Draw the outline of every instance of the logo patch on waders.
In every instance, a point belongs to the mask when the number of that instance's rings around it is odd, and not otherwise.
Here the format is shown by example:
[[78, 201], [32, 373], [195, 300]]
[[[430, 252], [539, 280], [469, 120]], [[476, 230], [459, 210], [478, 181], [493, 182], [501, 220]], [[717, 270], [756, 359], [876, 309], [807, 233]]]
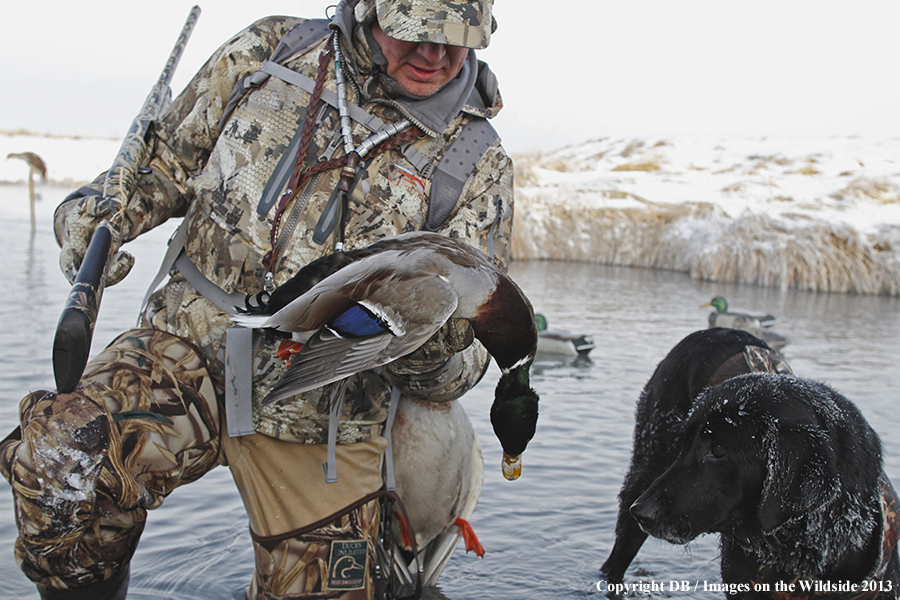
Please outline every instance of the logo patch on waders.
[[365, 587], [366, 567], [368, 552], [368, 545], [366, 540], [357, 540], [353, 541], [331, 541], [328, 577], [326, 584], [326, 590], [350, 590], [361, 589]]

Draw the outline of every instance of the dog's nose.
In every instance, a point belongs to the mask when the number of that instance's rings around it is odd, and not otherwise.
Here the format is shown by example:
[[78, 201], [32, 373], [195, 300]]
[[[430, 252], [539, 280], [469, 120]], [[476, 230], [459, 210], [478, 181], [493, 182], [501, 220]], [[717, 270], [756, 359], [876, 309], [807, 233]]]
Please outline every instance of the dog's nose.
[[643, 495], [636, 500], [628, 510], [642, 528], [655, 522], [658, 517], [660, 509], [660, 504], [654, 498]]

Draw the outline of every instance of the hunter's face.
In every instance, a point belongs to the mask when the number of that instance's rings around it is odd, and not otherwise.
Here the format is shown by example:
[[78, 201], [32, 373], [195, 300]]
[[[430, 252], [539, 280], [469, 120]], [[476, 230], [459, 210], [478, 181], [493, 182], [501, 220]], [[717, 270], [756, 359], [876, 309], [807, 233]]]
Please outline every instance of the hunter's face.
[[464, 64], [469, 48], [428, 42], [409, 42], [395, 39], [385, 34], [376, 21], [371, 30], [387, 61], [387, 74], [413, 97], [427, 97], [438, 91], [458, 74]]

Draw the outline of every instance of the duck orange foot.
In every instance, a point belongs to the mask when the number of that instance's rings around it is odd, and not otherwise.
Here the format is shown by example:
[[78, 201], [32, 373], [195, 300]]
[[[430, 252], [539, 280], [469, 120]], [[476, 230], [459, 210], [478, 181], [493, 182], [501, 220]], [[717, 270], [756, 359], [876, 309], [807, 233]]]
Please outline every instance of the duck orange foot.
[[473, 529], [468, 521], [459, 518], [453, 523], [459, 527], [459, 531], [465, 542], [466, 551], [474, 551], [479, 558], [483, 558], [485, 551], [483, 547], [480, 543]]
[[283, 339], [280, 343], [275, 353], [277, 357], [281, 359], [287, 367], [289, 367], [294, 356], [301, 351], [303, 344], [299, 342], [296, 342], [290, 339]]
[[397, 519], [399, 523], [400, 532], [401, 538], [401, 544], [404, 549], [408, 550], [412, 550], [412, 545], [411, 538], [409, 532], [408, 527], [404, 518], [400, 513], [394, 513], [394, 515]]

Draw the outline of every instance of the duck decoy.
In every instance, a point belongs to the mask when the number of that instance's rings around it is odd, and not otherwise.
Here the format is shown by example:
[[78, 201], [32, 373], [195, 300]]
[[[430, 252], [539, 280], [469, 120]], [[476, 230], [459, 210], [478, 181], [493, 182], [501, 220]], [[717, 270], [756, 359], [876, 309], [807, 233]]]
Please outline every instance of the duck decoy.
[[538, 334], [537, 354], [552, 354], [557, 355], [585, 357], [595, 348], [594, 341], [584, 335], [558, 329], [549, 329], [546, 317], [540, 313], [536, 313], [535, 317]]
[[770, 328], [777, 323], [777, 318], [773, 315], [765, 313], [752, 313], [744, 311], [730, 311], [727, 300], [721, 296], [716, 296], [708, 303], [701, 307], [712, 307], [717, 309], [708, 316], [709, 328], [716, 327], [742, 329], [762, 339], [777, 351], [786, 345], [789, 341], [786, 337], [775, 332]]
[[709, 327], [716, 327], [739, 328], [741, 327], [734, 327], [733, 323], [743, 324], [755, 322], [762, 327], [771, 327], [777, 323], [777, 318], [773, 315], [765, 313], [753, 313], [745, 311], [729, 311], [729, 306], [727, 300], [722, 296], [714, 296], [711, 301], [702, 307], [712, 307], [716, 309], [709, 317]]
[[529, 370], [535, 356], [538, 337], [531, 303], [514, 281], [479, 250], [457, 240], [426, 232], [414, 232], [384, 239], [355, 250], [339, 252], [314, 261], [273, 292], [235, 317], [235, 322], [246, 327], [267, 328], [286, 333], [310, 333], [285, 374], [262, 401], [263, 406], [385, 364], [416, 350], [451, 318], [468, 319], [473, 332], [502, 370], [491, 411], [491, 425], [504, 450], [502, 466], [504, 477], [515, 480], [521, 473], [521, 455], [536, 430], [539, 397], [529, 383]]

